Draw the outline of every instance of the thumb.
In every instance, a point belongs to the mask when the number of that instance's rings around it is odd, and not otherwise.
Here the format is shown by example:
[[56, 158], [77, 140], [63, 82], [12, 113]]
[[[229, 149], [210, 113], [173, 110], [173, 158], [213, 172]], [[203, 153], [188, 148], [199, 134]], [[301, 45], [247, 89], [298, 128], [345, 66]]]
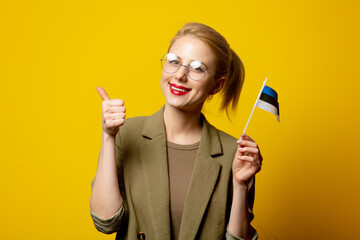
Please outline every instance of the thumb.
[[99, 94], [103, 101], [104, 100], [110, 100], [110, 98], [105, 90], [101, 87], [97, 87], [96, 90], [97, 90]]

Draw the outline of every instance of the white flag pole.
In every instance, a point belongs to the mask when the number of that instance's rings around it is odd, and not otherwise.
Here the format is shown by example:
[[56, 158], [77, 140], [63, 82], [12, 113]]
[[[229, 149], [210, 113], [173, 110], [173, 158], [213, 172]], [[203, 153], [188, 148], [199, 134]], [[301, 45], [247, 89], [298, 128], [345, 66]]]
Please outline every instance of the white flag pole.
[[255, 103], [249, 118], [246, 125], [244, 130], [242, 134], [244, 134], [246, 130], [251, 118], [255, 108], [259, 99], [264, 88], [266, 84], [267, 79], [267, 77], [263, 83], [262, 87], [258, 96]]

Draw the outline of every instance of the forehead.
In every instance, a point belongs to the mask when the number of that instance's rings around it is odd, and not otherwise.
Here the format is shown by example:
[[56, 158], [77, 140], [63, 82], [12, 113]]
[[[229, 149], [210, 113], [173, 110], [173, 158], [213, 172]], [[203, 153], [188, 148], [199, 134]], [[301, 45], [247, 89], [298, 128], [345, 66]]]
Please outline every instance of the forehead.
[[183, 36], [181, 37], [175, 41], [169, 50], [169, 52], [174, 53], [181, 58], [183, 64], [188, 64], [186, 63], [194, 60], [198, 60], [204, 63], [209, 67], [214, 67], [215, 60], [215, 56], [213, 52], [209, 46], [208, 45], [198, 38], [194, 36]]

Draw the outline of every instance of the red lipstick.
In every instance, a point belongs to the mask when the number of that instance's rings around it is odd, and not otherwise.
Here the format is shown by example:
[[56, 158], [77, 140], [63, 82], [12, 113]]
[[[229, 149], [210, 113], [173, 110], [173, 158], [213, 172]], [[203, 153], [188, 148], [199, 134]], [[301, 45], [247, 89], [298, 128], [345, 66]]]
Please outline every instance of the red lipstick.
[[169, 83], [169, 87], [172, 94], [180, 96], [183, 95], [187, 94], [187, 93], [192, 90], [189, 88], [184, 87], [179, 85]]

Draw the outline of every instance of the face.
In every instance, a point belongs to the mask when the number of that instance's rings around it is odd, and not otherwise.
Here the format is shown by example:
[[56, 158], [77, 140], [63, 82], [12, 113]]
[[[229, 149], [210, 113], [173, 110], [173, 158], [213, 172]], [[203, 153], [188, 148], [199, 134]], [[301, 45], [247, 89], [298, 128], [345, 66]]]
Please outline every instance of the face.
[[215, 81], [214, 76], [216, 67], [215, 64], [215, 56], [210, 48], [203, 42], [199, 39], [193, 36], [184, 36], [176, 40], [169, 50], [169, 53], [175, 53], [179, 58], [181, 64], [187, 66], [194, 61], [200, 61], [206, 65], [208, 72], [204, 78], [200, 80], [193, 80], [187, 76], [185, 67], [181, 66], [177, 72], [171, 74], [164, 71], [162, 73], [160, 82], [162, 91], [166, 99], [166, 106], [188, 111], [201, 111], [204, 102], [208, 96], [216, 93], [218, 88], [222, 86], [221, 81]]

